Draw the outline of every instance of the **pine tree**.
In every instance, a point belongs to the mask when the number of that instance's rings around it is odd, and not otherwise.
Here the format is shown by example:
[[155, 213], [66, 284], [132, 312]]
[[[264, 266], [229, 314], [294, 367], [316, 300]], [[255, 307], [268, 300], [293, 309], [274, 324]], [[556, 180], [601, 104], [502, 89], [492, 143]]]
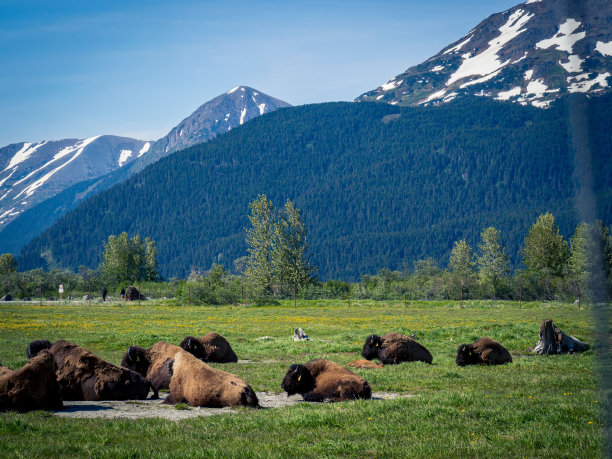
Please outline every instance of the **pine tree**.
[[477, 259], [477, 263], [479, 270], [479, 280], [484, 293], [489, 296], [498, 297], [503, 293], [508, 281], [508, 276], [510, 271], [509, 264], [509, 259], [501, 242], [500, 231], [490, 226], [481, 233], [480, 255]]
[[465, 287], [470, 285], [476, 274], [475, 267], [476, 266], [475, 257], [472, 248], [464, 239], [455, 243], [450, 256], [449, 265], [455, 281], [459, 284], [461, 291], [461, 300], [463, 300]]
[[252, 227], [246, 229], [246, 239], [248, 255], [246, 262], [245, 274], [251, 281], [256, 288], [265, 296], [269, 296], [272, 292], [272, 284], [274, 277], [274, 272], [272, 256], [274, 247], [274, 240], [275, 236], [277, 215], [272, 202], [264, 195], [258, 195], [258, 198], [249, 205], [251, 212], [249, 219]]
[[291, 201], [287, 200], [275, 230], [275, 245], [272, 255], [274, 271], [278, 280], [283, 284], [291, 286], [294, 297], [294, 306], [296, 302], [297, 291], [312, 282], [314, 273], [317, 269], [310, 263], [305, 225], [301, 217], [301, 211], [295, 207]]
[[523, 259], [523, 263], [527, 268], [528, 272], [541, 280], [546, 280], [551, 276], [562, 277], [565, 272], [569, 255], [569, 249], [567, 243], [559, 232], [559, 228], [556, 226], [554, 217], [550, 212], [539, 216], [536, 222], [529, 231], [528, 235], [525, 237], [524, 246], [521, 252]]

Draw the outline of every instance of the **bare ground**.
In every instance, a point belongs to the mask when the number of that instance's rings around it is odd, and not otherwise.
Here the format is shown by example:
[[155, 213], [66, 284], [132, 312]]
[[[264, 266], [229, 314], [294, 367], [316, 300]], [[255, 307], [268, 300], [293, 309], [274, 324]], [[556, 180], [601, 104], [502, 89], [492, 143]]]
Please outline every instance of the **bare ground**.
[[[160, 398], [154, 400], [150, 399], [133, 401], [102, 401], [98, 402], [82, 401], [65, 401], [63, 410], [52, 412], [56, 416], [60, 417], [83, 418], [127, 419], [160, 418], [177, 421], [197, 417], [233, 413], [237, 409], [228, 407], [224, 408], [213, 408], [191, 407], [184, 409], [178, 409], [174, 406], [162, 404], [167, 394], [160, 394]], [[305, 403], [300, 395], [294, 395], [290, 397], [285, 393], [263, 392], [256, 392], [261, 406], [265, 409], [281, 408], [301, 403]], [[412, 396], [407, 394], [380, 392], [375, 392], [371, 395], [373, 400], [384, 400]]]

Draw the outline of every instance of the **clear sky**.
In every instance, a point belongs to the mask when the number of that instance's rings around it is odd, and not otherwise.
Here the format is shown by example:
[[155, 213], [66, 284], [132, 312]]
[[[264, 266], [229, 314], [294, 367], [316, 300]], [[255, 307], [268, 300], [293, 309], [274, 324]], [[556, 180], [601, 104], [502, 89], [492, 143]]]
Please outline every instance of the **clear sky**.
[[50, 1], [0, 0], [0, 146], [17, 142], [89, 137], [100, 134], [124, 135], [145, 140], [157, 140], [203, 103], [237, 85], [247, 85], [295, 105], [328, 101], [351, 100], [428, 58], [450, 43], [458, 39], [491, 14], [505, 10], [520, 2], [504, 0], [341, 0], [244, 0], [176, 0], [172, 1], [106, 0]]

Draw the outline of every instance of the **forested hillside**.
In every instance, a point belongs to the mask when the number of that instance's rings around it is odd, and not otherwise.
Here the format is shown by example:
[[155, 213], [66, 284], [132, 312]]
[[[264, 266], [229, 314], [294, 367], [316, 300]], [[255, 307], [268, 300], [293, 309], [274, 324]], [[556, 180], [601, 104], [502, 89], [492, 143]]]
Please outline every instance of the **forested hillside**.
[[[573, 198], [576, 192], [567, 99], [557, 102], [549, 111], [477, 98], [452, 102], [438, 107], [402, 107], [371, 103], [330, 103], [283, 109], [255, 119], [211, 141], [164, 158], [133, 177], [81, 204], [21, 250], [19, 269], [35, 268], [45, 262], [67, 267], [98, 266], [107, 236], [125, 231], [156, 240], [158, 251], [162, 276], [184, 276], [192, 266], [207, 268], [215, 261], [232, 269], [234, 260], [246, 254], [245, 235], [249, 202], [264, 193], [279, 207], [288, 197], [304, 212], [314, 261], [320, 268], [319, 277], [351, 280], [386, 267], [397, 269], [410, 268], [414, 260], [431, 256], [445, 264], [454, 241], [464, 238], [475, 247], [482, 229], [491, 225], [499, 229], [513, 262], [528, 230], [541, 212], [552, 211], [565, 237], [571, 236], [578, 221]], [[592, 99], [574, 98], [574, 103], [587, 104], [592, 135], [592, 168], [601, 219], [612, 221], [612, 172], [609, 157], [612, 146], [611, 96]]]

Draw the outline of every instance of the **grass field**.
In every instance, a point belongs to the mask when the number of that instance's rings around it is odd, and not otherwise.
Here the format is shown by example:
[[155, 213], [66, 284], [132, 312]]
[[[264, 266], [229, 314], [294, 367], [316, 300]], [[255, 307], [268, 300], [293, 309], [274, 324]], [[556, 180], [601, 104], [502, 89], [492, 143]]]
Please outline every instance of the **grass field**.
[[[579, 355], [535, 356], [525, 351], [537, 342], [540, 322], [550, 317], [565, 332], [592, 343], [594, 326], [589, 310], [577, 310], [575, 305], [556, 303], [527, 303], [520, 309], [517, 302], [411, 302], [406, 309], [402, 302], [353, 302], [349, 308], [344, 301], [304, 301], [295, 309], [290, 302], [271, 307], [178, 307], [169, 302], [143, 302], [140, 307], [134, 304], [30, 305], [0, 304], [0, 363], [15, 368], [25, 363], [25, 347], [33, 339], [66, 339], [78, 343], [117, 365], [128, 346], [135, 344], [147, 347], [160, 340], [178, 343], [184, 336], [216, 331], [228, 338], [239, 357], [250, 362], [215, 366], [243, 377], [256, 391], [280, 391], [280, 383], [288, 366], [321, 357], [343, 364], [359, 358], [364, 339], [371, 333], [383, 334], [390, 331], [417, 335], [417, 340], [432, 352], [434, 364], [407, 363], [378, 370], [355, 370], [370, 383], [374, 391], [393, 391], [415, 395], [409, 398], [313, 405], [305, 404], [279, 409], [255, 410], [237, 409], [235, 413], [176, 422], [153, 419], [135, 421], [60, 419], [44, 412], [21, 414], [0, 412], [0, 457], [70, 457], [75, 456], [119, 457], [162, 456], [245, 457], [500, 457], [598, 457], [602, 455], [602, 409], [597, 390], [597, 370], [594, 350]], [[456, 367], [454, 360], [458, 345], [486, 335], [504, 344], [513, 354], [512, 364], [495, 367]], [[292, 333], [295, 326], [303, 327], [312, 339], [308, 342], [292, 342]]]

